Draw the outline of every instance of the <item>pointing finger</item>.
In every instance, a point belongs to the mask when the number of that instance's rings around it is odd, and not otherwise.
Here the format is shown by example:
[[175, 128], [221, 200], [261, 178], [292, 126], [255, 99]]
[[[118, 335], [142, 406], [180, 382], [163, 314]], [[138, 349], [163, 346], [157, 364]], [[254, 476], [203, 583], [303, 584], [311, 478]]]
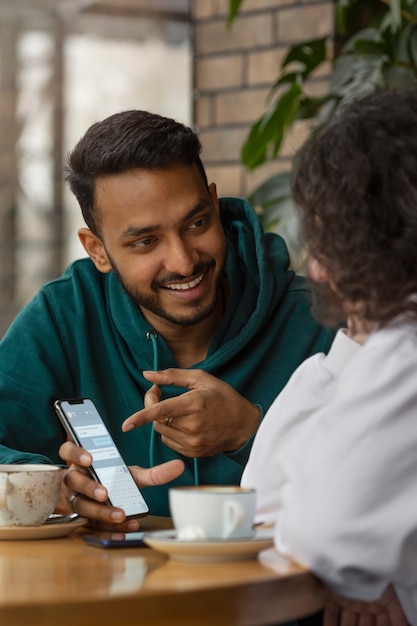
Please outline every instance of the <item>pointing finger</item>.
[[161, 395], [161, 391], [159, 387], [158, 386], [154, 384], [146, 393], [144, 397], [144, 404], [145, 408], [147, 408], [156, 404], [160, 401]]
[[157, 371], [144, 371], [143, 376], [148, 380], [159, 385], [172, 385], [189, 389], [193, 389], [200, 385], [200, 380], [201, 372], [198, 370], [189, 370], [173, 368], [167, 368], [169, 369]]

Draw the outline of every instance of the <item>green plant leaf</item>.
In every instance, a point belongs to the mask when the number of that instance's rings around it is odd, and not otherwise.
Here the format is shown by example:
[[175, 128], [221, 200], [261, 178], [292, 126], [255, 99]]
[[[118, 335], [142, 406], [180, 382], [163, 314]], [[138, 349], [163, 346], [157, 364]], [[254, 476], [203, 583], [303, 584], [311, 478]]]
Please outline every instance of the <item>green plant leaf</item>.
[[390, 7], [389, 14], [391, 18], [390, 20], [391, 24], [391, 31], [396, 32], [400, 29], [402, 21], [401, 10], [401, 0], [390, 0]]
[[299, 97], [302, 92], [301, 86], [297, 83], [293, 83], [287, 91], [283, 93], [277, 101], [252, 127], [248, 137], [241, 151], [241, 159], [244, 165], [250, 169], [256, 168], [267, 160], [268, 153], [269, 149], [274, 157], [277, 155], [281, 146], [286, 131], [293, 122], [295, 118], [299, 104]]
[[303, 75], [308, 75], [322, 63], [326, 58], [326, 43], [329, 37], [323, 37], [313, 40], [309, 40], [291, 47], [284, 59], [281, 67], [284, 68], [291, 63], [295, 63], [298, 64]]
[[385, 83], [388, 87], [392, 87], [410, 84], [417, 82], [417, 73], [415, 69], [413, 69], [399, 65], [397, 66], [389, 66], [385, 69], [384, 73], [384, 77]]
[[[263, 128], [263, 116], [256, 123], [252, 125], [250, 132], [241, 150], [241, 161], [248, 169], [254, 169], [264, 163], [267, 157], [267, 142], [264, 137]], [[277, 128], [275, 132], [279, 132]]]
[[297, 119], [310, 119], [315, 117], [319, 112], [323, 105], [333, 98], [333, 95], [330, 93], [321, 97], [314, 98], [305, 96], [300, 98], [299, 105], [297, 113]]
[[415, 0], [411, 0], [408, 2], [405, 0], [404, 1], [401, 6], [402, 6], [401, 12], [404, 19], [413, 24], [417, 24], [417, 3]]
[[336, 4], [336, 25], [338, 32], [342, 34], [346, 34], [348, 30], [348, 19], [353, 6], [358, 4], [358, 0], [338, 0]]
[[269, 102], [278, 88], [285, 84], [299, 83], [303, 83], [309, 76], [320, 64], [326, 60], [326, 44], [327, 38], [320, 38], [315, 40], [311, 40], [300, 45], [292, 46], [286, 56], [281, 66], [283, 70], [290, 64], [296, 67], [294, 70], [280, 75], [272, 87], [266, 101]]
[[403, 44], [406, 49], [406, 62], [417, 72], [417, 25], [413, 24], [409, 24], [404, 31], [402, 35], [399, 40], [399, 58], [401, 59], [402, 52], [401, 48]]
[[296, 71], [292, 72], [290, 72], [282, 75], [276, 82], [271, 90], [271, 94], [275, 91], [277, 87], [281, 86], [287, 83], [290, 83], [299, 82], [300, 78], [300, 73]]
[[281, 172], [270, 177], [257, 187], [248, 197], [249, 201], [255, 206], [260, 206], [264, 208], [275, 204], [285, 198], [287, 198], [291, 195], [290, 182], [290, 172]]
[[355, 49], [355, 45], [357, 40], [363, 41], [374, 42], [381, 42], [382, 40], [380, 31], [376, 28], [370, 27], [361, 30], [352, 35], [346, 42], [341, 50], [341, 54], [350, 53], [354, 53]]
[[373, 57], [366, 57], [362, 59], [355, 57], [351, 60], [350, 68], [341, 79], [337, 86], [333, 85], [332, 90], [334, 95], [340, 98], [341, 104], [362, 97], [378, 88], [385, 87], [384, 73], [387, 63], [386, 57], [381, 57], [375, 56]]
[[272, 176], [262, 183], [253, 193], [248, 196], [248, 200], [255, 208], [265, 231], [272, 231], [277, 232], [284, 238], [289, 250], [293, 266], [295, 265], [300, 272], [301, 268], [301, 244], [299, 236], [299, 228], [291, 192], [291, 171], [284, 171]]
[[347, 29], [346, 20], [346, 12], [350, 4], [349, 0], [340, 0], [336, 6], [336, 23], [337, 29], [341, 34], [345, 34]]
[[240, 9], [241, 3], [242, 5], [243, 0], [229, 0], [229, 10], [227, 20], [227, 27], [230, 31], [230, 29], [234, 20]]
[[385, 47], [382, 43], [378, 41], [374, 41], [367, 39], [356, 39], [354, 46], [354, 51], [357, 56], [375, 56], [384, 55], [386, 52]]

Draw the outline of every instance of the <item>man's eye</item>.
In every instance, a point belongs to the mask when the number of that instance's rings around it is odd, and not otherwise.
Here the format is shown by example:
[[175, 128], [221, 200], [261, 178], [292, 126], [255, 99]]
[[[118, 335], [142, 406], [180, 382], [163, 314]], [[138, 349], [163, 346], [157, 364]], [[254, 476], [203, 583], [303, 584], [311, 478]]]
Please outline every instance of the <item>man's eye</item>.
[[155, 241], [155, 238], [151, 237], [150, 237], [136, 241], [131, 244], [132, 247], [148, 247], [152, 245]]
[[207, 220], [204, 218], [200, 218], [192, 223], [189, 227], [191, 229], [202, 228], [200, 227], [204, 226]]

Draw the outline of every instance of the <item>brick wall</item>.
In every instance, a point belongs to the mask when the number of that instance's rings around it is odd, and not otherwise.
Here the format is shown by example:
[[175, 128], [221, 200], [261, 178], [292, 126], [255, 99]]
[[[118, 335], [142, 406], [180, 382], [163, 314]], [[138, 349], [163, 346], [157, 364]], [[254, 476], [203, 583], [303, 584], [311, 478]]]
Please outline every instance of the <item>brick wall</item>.
[[[289, 167], [291, 156], [308, 132], [305, 123], [297, 122], [297, 128], [286, 141], [279, 161], [270, 163], [249, 173], [240, 163], [240, 151], [251, 125], [266, 109], [266, 97], [279, 72], [279, 67], [289, 46], [304, 40], [332, 34], [334, 21], [334, 0], [244, 0], [230, 32], [226, 27], [229, 0], [192, 0], [194, 31], [194, 85], [194, 114], [195, 126], [203, 145], [202, 157], [210, 180], [217, 182], [219, 195], [245, 195], [270, 174]], [[316, 94], [327, 87], [327, 73], [322, 68], [312, 80], [309, 88]]]

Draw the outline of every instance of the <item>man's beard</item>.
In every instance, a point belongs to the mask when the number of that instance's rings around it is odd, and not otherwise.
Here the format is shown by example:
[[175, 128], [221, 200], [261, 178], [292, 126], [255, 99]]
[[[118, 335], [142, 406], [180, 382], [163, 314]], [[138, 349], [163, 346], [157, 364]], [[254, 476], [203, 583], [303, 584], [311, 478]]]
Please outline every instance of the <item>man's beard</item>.
[[[109, 256], [108, 256], [115, 274], [124, 290], [130, 297], [139, 309], [146, 309], [159, 317], [179, 326], [190, 326], [199, 323], [214, 313], [217, 307], [219, 290], [225, 263], [223, 262], [221, 270], [216, 280], [215, 290], [211, 301], [205, 305], [197, 301], [190, 306], [191, 310], [183, 315], [172, 315], [166, 308], [160, 304], [160, 300], [158, 296], [158, 291], [165, 287], [161, 286], [169, 282], [184, 281], [184, 276], [172, 275], [164, 281], [153, 281], [151, 287], [153, 293], [145, 294], [138, 292], [134, 286], [128, 284], [122, 277], [117, 267]], [[210, 262], [212, 263], [200, 264], [194, 270], [193, 275], [204, 273], [215, 267], [215, 261]]]

